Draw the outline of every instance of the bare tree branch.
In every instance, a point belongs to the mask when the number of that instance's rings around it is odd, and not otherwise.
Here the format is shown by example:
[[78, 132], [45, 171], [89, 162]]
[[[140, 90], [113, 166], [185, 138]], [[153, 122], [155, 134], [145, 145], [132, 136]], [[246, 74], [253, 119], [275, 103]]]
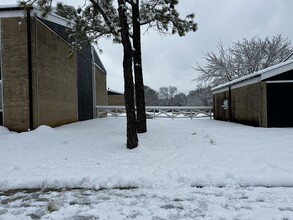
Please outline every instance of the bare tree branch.
[[193, 68], [199, 73], [199, 76], [195, 79], [201, 82], [209, 83], [212, 87], [249, 74], [282, 62], [293, 50], [292, 49], [291, 42], [280, 34], [275, 36], [270, 39], [268, 37], [263, 40], [257, 37], [254, 37], [249, 40], [244, 38], [243, 41], [233, 42], [229, 48], [224, 48], [223, 44], [220, 42], [217, 47], [218, 51], [217, 53], [211, 52], [204, 53], [204, 58], [207, 63], [203, 66], [197, 62], [197, 66]]

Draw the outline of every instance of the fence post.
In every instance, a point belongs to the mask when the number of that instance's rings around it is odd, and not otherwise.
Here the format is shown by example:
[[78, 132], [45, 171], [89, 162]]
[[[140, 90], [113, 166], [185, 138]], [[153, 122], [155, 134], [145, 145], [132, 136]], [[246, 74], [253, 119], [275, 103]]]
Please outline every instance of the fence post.
[[193, 109], [191, 109], [191, 121], [193, 118]]

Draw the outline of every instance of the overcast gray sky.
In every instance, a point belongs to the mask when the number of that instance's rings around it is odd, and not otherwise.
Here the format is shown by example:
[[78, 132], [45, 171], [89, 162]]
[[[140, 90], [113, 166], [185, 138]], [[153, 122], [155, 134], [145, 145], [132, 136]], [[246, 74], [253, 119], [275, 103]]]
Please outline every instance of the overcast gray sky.
[[[180, 92], [187, 93], [196, 88], [197, 83], [192, 80], [198, 75], [192, 67], [195, 66], [197, 60], [200, 64], [204, 64], [203, 56], [204, 52], [217, 51], [218, 42], [221, 40], [226, 47], [231, 43], [246, 38], [250, 38], [257, 36], [262, 38], [274, 36], [281, 33], [291, 41], [293, 41], [293, 29], [291, 25], [293, 18], [293, 0], [189, 0], [180, 0], [179, 7], [179, 12], [182, 17], [191, 12], [195, 13], [198, 26], [198, 32], [188, 33], [185, 37], [171, 36], [164, 37], [155, 32], [149, 32], [144, 34], [142, 38], [143, 62], [144, 80], [145, 84], [156, 90], [164, 86], [176, 86]], [[109, 89], [124, 92], [122, 68], [122, 45], [113, 45], [110, 40], [102, 40], [99, 44], [103, 52], [100, 57], [108, 73], [107, 77]], [[73, 5], [83, 4], [84, 0], [59, 0], [62, 2]], [[11, 0], [0, 0], [1, 4], [12, 4], [17, 1]]]

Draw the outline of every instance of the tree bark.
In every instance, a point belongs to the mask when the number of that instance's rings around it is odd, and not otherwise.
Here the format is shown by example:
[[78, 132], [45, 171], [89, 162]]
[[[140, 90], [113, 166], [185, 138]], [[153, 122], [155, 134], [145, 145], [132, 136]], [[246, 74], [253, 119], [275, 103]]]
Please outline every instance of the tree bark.
[[119, 19], [121, 30], [121, 37], [123, 48], [123, 61], [124, 83], [125, 90], [124, 94], [126, 111], [127, 125], [127, 148], [130, 149], [136, 148], [138, 145], [138, 140], [136, 126], [136, 120], [134, 102], [134, 91], [132, 67], [132, 50], [131, 43], [129, 37], [129, 29], [127, 21], [126, 12], [125, 0], [118, 0], [118, 5]]
[[137, 111], [137, 132], [139, 133], [143, 133], [147, 132], [146, 114], [145, 111], [145, 96], [144, 92], [143, 73], [142, 68], [141, 47], [141, 40], [140, 19], [139, 4], [139, 0], [136, 0], [138, 1], [132, 3], [132, 7], [133, 29], [133, 48], [134, 46], [133, 56], [134, 67], [135, 85], [136, 105]]

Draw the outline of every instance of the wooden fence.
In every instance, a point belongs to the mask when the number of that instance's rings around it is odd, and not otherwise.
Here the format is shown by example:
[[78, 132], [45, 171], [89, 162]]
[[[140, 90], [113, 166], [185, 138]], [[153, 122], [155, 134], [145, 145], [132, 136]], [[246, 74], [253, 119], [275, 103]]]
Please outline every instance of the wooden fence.
[[[188, 118], [192, 119], [199, 118], [213, 118], [212, 107], [200, 106], [179, 106], [181, 107], [175, 106], [146, 106], [146, 112], [147, 118], [151, 119], [162, 118], [169, 118], [173, 119], [178, 118]], [[125, 117], [126, 113], [125, 106], [96, 106], [97, 118], [104, 117]]]

